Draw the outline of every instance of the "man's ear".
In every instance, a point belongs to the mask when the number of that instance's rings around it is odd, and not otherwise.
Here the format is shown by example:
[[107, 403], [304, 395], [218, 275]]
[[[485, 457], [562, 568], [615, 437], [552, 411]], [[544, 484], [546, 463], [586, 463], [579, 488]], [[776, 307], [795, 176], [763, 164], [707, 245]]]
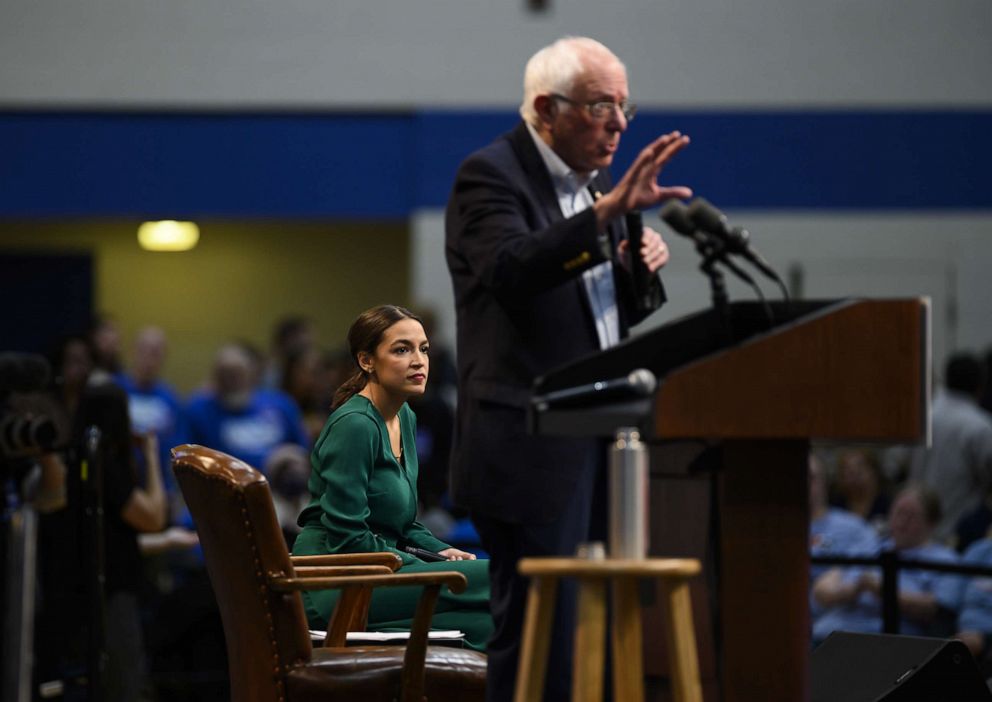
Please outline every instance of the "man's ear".
[[542, 123], [549, 125], [553, 122], [557, 113], [557, 100], [548, 95], [539, 95], [534, 98], [534, 107], [535, 111]]

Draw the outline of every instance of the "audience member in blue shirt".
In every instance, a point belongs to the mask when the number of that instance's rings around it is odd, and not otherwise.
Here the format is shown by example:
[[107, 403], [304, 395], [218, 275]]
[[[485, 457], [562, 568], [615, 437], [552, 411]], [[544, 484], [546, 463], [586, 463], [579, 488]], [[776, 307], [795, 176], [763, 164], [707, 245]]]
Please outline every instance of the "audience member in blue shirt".
[[[882, 632], [881, 605], [881, 574], [878, 568], [834, 568], [819, 577], [812, 588], [817, 605], [828, 609], [815, 622], [813, 628], [814, 643], [821, 641], [835, 630], [874, 633]], [[932, 541], [931, 536], [941, 514], [939, 500], [933, 491], [923, 486], [912, 485], [903, 489], [893, 501], [889, 517], [891, 537], [881, 544], [881, 550], [895, 550], [902, 558], [954, 563], [959, 559], [952, 549]], [[956, 581], [955, 576], [924, 570], [900, 570], [898, 578], [898, 601], [900, 613], [900, 633], [914, 635], [931, 635], [941, 610], [956, 610], [957, 603], [953, 595]]]
[[[828, 490], [824, 467], [817, 456], [810, 454], [809, 460], [810, 548], [810, 556], [871, 556], [878, 550], [878, 538], [874, 529], [864, 520], [851, 512], [828, 505]], [[827, 565], [812, 565], [810, 579], [811, 584], [832, 567]], [[822, 614], [823, 609], [812, 596], [810, 602], [811, 620]]]
[[215, 359], [212, 388], [193, 397], [186, 408], [191, 441], [229, 454], [264, 472], [269, 458], [274, 449], [284, 444], [296, 444], [308, 450], [310, 446], [299, 411], [294, 402], [282, 392], [257, 388], [254, 381], [256, 376], [252, 359], [246, 350], [234, 344], [221, 347]]
[[[960, 577], [960, 611], [957, 624], [958, 631], [954, 637], [964, 642], [979, 662], [987, 662], [992, 641], [992, 576]], [[965, 564], [992, 567], [992, 539], [985, 538], [973, 543], [967, 550], [962, 559]]]
[[187, 427], [181, 400], [177, 394], [161, 377], [166, 355], [166, 335], [159, 327], [145, 327], [136, 335], [130, 373], [118, 373], [114, 379], [127, 392], [130, 422], [133, 431], [138, 434], [154, 434], [158, 440], [160, 463], [165, 487], [172, 503], [177, 493], [177, 487], [171, 469], [171, 448], [187, 442]]
[[[819, 459], [811, 454], [809, 463], [810, 535], [810, 547], [811, 555], [835, 555], [842, 556], [870, 554], [878, 550], [877, 532], [863, 519], [850, 511], [829, 505], [827, 482], [824, 469]], [[827, 570], [829, 566], [813, 566], [811, 578], [814, 579]]]

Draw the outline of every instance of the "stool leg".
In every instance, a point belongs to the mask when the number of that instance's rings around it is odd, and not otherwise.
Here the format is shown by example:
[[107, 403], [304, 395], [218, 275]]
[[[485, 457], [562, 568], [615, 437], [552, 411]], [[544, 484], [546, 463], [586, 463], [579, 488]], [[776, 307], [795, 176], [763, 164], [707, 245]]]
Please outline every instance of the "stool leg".
[[606, 579], [601, 577], [582, 577], [579, 582], [577, 622], [575, 636], [572, 697], [573, 702], [601, 702], [603, 697], [605, 658], [606, 601]]
[[677, 702], [702, 702], [697, 653], [688, 583], [684, 579], [662, 578], [662, 585], [671, 624], [666, 630], [666, 641], [672, 678], [673, 699]]
[[553, 576], [533, 576], [529, 587], [527, 604], [514, 697], [514, 702], [539, 702], [542, 698], [556, 597], [557, 578]]
[[633, 577], [616, 577], [613, 581], [614, 616], [611, 629], [611, 635], [613, 658], [613, 681], [614, 699], [618, 702], [643, 702], [644, 696], [642, 626], [638, 580]]

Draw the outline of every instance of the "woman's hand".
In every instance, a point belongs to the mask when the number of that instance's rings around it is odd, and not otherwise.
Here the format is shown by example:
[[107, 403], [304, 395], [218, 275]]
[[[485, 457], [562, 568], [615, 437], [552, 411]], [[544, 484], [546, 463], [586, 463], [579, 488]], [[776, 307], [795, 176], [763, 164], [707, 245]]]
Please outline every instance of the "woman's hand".
[[476, 560], [476, 554], [465, 552], [455, 548], [446, 548], [438, 553], [449, 561], [462, 560]]

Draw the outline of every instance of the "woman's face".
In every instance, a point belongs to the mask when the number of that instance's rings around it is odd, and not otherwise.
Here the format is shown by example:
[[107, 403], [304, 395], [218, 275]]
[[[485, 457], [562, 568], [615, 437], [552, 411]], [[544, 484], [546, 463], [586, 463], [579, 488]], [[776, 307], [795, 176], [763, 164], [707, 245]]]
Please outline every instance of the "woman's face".
[[358, 356], [363, 368], [372, 373], [375, 381], [385, 390], [395, 395], [404, 396], [422, 395], [425, 390], [429, 371], [428, 340], [420, 322], [407, 318], [397, 322], [386, 330], [373, 356], [363, 352]]

